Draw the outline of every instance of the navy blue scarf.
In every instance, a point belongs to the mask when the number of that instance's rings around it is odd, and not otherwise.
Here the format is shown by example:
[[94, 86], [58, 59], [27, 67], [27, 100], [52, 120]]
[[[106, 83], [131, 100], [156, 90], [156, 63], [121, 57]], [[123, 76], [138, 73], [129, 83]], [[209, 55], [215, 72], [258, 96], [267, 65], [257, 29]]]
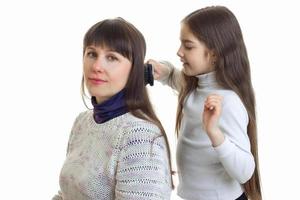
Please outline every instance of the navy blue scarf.
[[94, 107], [93, 111], [94, 111], [93, 115], [95, 122], [99, 124], [102, 123], [106, 122], [114, 118], [124, 114], [128, 112], [128, 109], [125, 103], [124, 92], [124, 90], [122, 90], [113, 96], [109, 99], [99, 104], [97, 104], [96, 98], [93, 96], [91, 100], [92, 104]]

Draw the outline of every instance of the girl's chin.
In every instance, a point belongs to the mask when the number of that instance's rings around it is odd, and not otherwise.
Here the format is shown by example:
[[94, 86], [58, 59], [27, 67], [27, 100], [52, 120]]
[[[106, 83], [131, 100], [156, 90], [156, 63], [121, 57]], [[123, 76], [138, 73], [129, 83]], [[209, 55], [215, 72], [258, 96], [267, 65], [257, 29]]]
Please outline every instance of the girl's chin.
[[191, 71], [186, 68], [182, 68], [184, 69], [182, 70], [185, 75], [188, 76], [195, 76]]

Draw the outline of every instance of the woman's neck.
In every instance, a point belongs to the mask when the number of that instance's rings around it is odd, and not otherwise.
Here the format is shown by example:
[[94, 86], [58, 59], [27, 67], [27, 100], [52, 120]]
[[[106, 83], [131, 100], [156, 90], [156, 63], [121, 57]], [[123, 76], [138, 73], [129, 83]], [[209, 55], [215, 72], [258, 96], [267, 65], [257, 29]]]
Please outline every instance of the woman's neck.
[[99, 104], [97, 98], [93, 96], [91, 100], [94, 107], [93, 111], [94, 111], [93, 115], [96, 123], [103, 123], [128, 112], [128, 109], [125, 100], [125, 94], [124, 90], [122, 90], [116, 94], [108, 99], [101, 101], [102, 100], [104, 99], [100, 98], [100, 103]]

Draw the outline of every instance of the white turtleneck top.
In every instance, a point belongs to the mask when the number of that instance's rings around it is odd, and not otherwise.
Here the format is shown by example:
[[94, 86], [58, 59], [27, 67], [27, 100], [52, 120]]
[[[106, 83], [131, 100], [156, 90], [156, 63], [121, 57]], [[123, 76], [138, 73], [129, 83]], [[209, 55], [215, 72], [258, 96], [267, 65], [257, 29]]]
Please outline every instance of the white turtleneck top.
[[[243, 188], [242, 184], [249, 180], [254, 172], [255, 164], [253, 156], [250, 150], [250, 142], [247, 133], [248, 117], [247, 112], [241, 100], [237, 94], [230, 90], [222, 89], [217, 83], [214, 71], [203, 75], [198, 75], [198, 87], [187, 96], [184, 103], [183, 112], [183, 117], [177, 145], [177, 151], [176, 155], [179, 181], [179, 185], [177, 190], [180, 197], [190, 200], [233, 200], [239, 197], [243, 192]], [[218, 94], [223, 97], [222, 112], [219, 122], [219, 126], [225, 137], [224, 143], [216, 147], [213, 147], [209, 138], [203, 128], [202, 119], [202, 115], [204, 107], [204, 101], [209, 94]], [[170, 63], [164, 62], [168, 67], [173, 68], [170, 76], [162, 78], [161, 83], [167, 84], [175, 89], [179, 89], [178, 83], [180, 72], [173, 67]]]

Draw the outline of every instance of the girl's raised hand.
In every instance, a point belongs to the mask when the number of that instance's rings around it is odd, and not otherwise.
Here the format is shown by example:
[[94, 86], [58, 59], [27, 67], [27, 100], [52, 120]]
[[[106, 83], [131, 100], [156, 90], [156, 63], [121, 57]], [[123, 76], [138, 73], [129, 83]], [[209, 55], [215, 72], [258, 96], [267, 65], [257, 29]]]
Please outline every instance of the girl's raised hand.
[[204, 102], [203, 121], [204, 128], [207, 133], [209, 136], [214, 134], [215, 133], [219, 130], [218, 125], [218, 121], [220, 117], [222, 109], [222, 101], [223, 97], [217, 94], [210, 94], [206, 99], [205, 104]]

